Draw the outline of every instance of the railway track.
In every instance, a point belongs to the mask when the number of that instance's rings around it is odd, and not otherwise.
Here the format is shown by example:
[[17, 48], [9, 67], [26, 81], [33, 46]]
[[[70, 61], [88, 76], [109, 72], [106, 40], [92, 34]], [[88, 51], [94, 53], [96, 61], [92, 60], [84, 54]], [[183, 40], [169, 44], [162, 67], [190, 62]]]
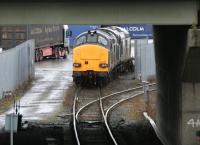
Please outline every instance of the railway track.
[[[77, 144], [78, 145], [104, 145], [114, 145], [113, 138], [110, 138], [109, 132], [107, 130], [105, 119], [104, 120], [105, 116], [104, 112], [102, 109], [101, 96], [100, 89], [99, 87], [97, 92], [97, 89], [95, 94], [95, 90], [86, 90], [79, 88], [76, 93], [74, 101], [73, 110], [73, 127]], [[84, 104], [84, 100], [85, 96], [81, 93], [85, 91], [89, 91], [93, 92], [92, 98], [93, 97], [100, 101], [98, 101], [92, 105], [90, 106], [88, 106], [89, 112], [88, 110], [81, 114], [78, 114], [77, 116], [77, 110], [79, 110], [80, 109], [82, 104]], [[76, 116], [80, 118], [77, 121]]]
[[[93, 91], [93, 97], [91, 97], [91, 101], [84, 101], [85, 96], [81, 95], [82, 88], [78, 88], [74, 99], [73, 112], [73, 124], [75, 136], [77, 144], [78, 145], [92, 144], [101, 145], [118, 145], [116, 137], [113, 134], [110, 127], [109, 122], [109, 114], [118, 106], [124, 102], [144, 93], [143, 86], [133, 88], [117, 92], [104, 96], [102, 95], [103, 93], [101, 89], [95, 90], [96, 94]], [[155, 85], [156, 84], [150, 84], [149, 87], [151, 87]], [[150, 89], [151, 91], [156, 90], [154, 89]], [[90, 113], [88, 115], [88, 109]], [[87, 93], [89, 92], [86, 89]]]

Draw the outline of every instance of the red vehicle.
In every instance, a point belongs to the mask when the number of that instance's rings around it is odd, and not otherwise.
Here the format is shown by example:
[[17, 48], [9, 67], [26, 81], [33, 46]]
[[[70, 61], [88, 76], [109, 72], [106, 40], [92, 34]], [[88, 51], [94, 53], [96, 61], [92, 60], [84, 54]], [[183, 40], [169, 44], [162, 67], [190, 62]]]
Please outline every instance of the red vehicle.
[[69, 47], [69, 30], [67, 25], [56, 25], [50, 24], [48, 25], [44, 24], [39, 24], [37, 25], [4, 25], [0, 26], [0, 46], [4, 49], [8, 49], [13, 47], [29, 39], [34, 39], [35, 41], [35, 61], [37, 62], [50, 57], [59, 58], [61, 57], [66, 58], [66, 52], [68, 51]]

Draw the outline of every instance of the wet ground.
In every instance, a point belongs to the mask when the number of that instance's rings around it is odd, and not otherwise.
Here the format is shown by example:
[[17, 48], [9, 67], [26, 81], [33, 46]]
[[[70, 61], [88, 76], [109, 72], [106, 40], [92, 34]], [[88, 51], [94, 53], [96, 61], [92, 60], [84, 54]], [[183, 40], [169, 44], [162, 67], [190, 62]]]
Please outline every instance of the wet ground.
[[[27, 130], [23, 130], [16, 134], [14, 139], [18, 141], [17, 145], [24, 145], [28, 143], [30, 145], [46, 145], [48, 139], [57, 139], [55, 145], [75, 145], [71, 123], [71, 116], [73, 100], [76, 88], [72, 81], [72, 68], [71, 55], [67, 59], [51, 60], [47, 60], [42, 62], [36, 63], [35, 79], [32, 83], [30, 89], [27, 90], [20, 100], [20, 113], [23, 114], [23, 120], [27, 120], [31, 122]], [[124, 145], [149, 145], [147, 144], [161, 145], [149, 123], [143, 118], [142, 112], [145, 111], [145, 105], [142, 96], [133, 99], [116, 108], [116, 110], [112, 112], [109, 122], [111, 123], [111, 127], [115, 135], [117, 136], [119, 144]], [[103, 88], [103, 95], [107, 95], [119, 91], [141, 85], [140, 81], [133, 80], [134, 76], [133, 73], [127, 73], [110, 82], [107, 86]], [[155, 105], [156, 97], [155, 93], [151, 95], [148, 107], [149, 114], [154, 118], [156, 111]], [[88, 136], [99, 132], [98, 128], [89, 125], [89, 127], [85, 130]], [[9, 134], [0, 134], [0, 144], [6, 145], [8, 144]], [[12, 112], [14, 108], [11, 108], [0, 115], [0, 126], [4, 126], [5, 114]], [[84, 99], [94, 100], [88, 97], [86, 93]], [[27, 141], [23, 142], [25, 137]]]
[[[62, 106], [64, 98], [66, 94], [66, 90], [72, 85], [72, 70], [71, 57], [70, 55], [67, 59], [63, 59], [55, 60], [56, 59], [42, 61], [35, 64], [35, 79], [31, 84], [31, 86], [22, 97], [20, 101], [20, 113], [23, 114], [23, 118], [24, 120], [39, 121], [44, 121], [48, 120], [52, 117], [58, 115], [61, 109], [62, 111]], [[0, 126], [4, 126], [5, 114], [13, 112], [13, 107], [8, 110], [0, 115]]]

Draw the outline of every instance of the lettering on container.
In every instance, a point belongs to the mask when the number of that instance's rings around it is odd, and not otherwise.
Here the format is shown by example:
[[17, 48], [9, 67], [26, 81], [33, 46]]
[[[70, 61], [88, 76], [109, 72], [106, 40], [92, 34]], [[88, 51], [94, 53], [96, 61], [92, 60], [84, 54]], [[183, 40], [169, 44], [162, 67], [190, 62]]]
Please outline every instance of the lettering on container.
[[144, 27], [140, 27], [142, 26], [138, 27], [125, 27], [123, 28], [130, 32], [133, 31], [144, 31]]
[[43, 33], [43, 30], [48, 36], [48, 33], [56, 32], [60, 30], [60, 29], [59, 25], [56, 25], [52, 26], [47, 26], [43, 27], [43, 29], [39, 27], [33, 28], [31, 30], [30, 34], [33, 35], [39, 34]]

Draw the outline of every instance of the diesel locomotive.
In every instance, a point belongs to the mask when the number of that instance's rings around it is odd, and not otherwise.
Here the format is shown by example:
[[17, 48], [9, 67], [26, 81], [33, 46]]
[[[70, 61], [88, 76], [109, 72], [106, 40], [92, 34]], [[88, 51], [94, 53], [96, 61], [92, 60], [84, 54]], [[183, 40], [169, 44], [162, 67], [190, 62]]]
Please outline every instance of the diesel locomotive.
[[120, 27], [116, 26], [107, 27], [99, 28], [95, 30], [87, 31], [82, 33], [76, 37], [75, 44], [73, 50], [73, 81], [78, 85], [87, 83], [97, 85], [102, 85], [107, 83], [110, 79], [114, 77], [118, 74], [128, 70], [128, 71], [132, 71], [134, 68], [133, 63], [133, 59], [131, 56], [131, 39], [128, 32], [124, 29]]

